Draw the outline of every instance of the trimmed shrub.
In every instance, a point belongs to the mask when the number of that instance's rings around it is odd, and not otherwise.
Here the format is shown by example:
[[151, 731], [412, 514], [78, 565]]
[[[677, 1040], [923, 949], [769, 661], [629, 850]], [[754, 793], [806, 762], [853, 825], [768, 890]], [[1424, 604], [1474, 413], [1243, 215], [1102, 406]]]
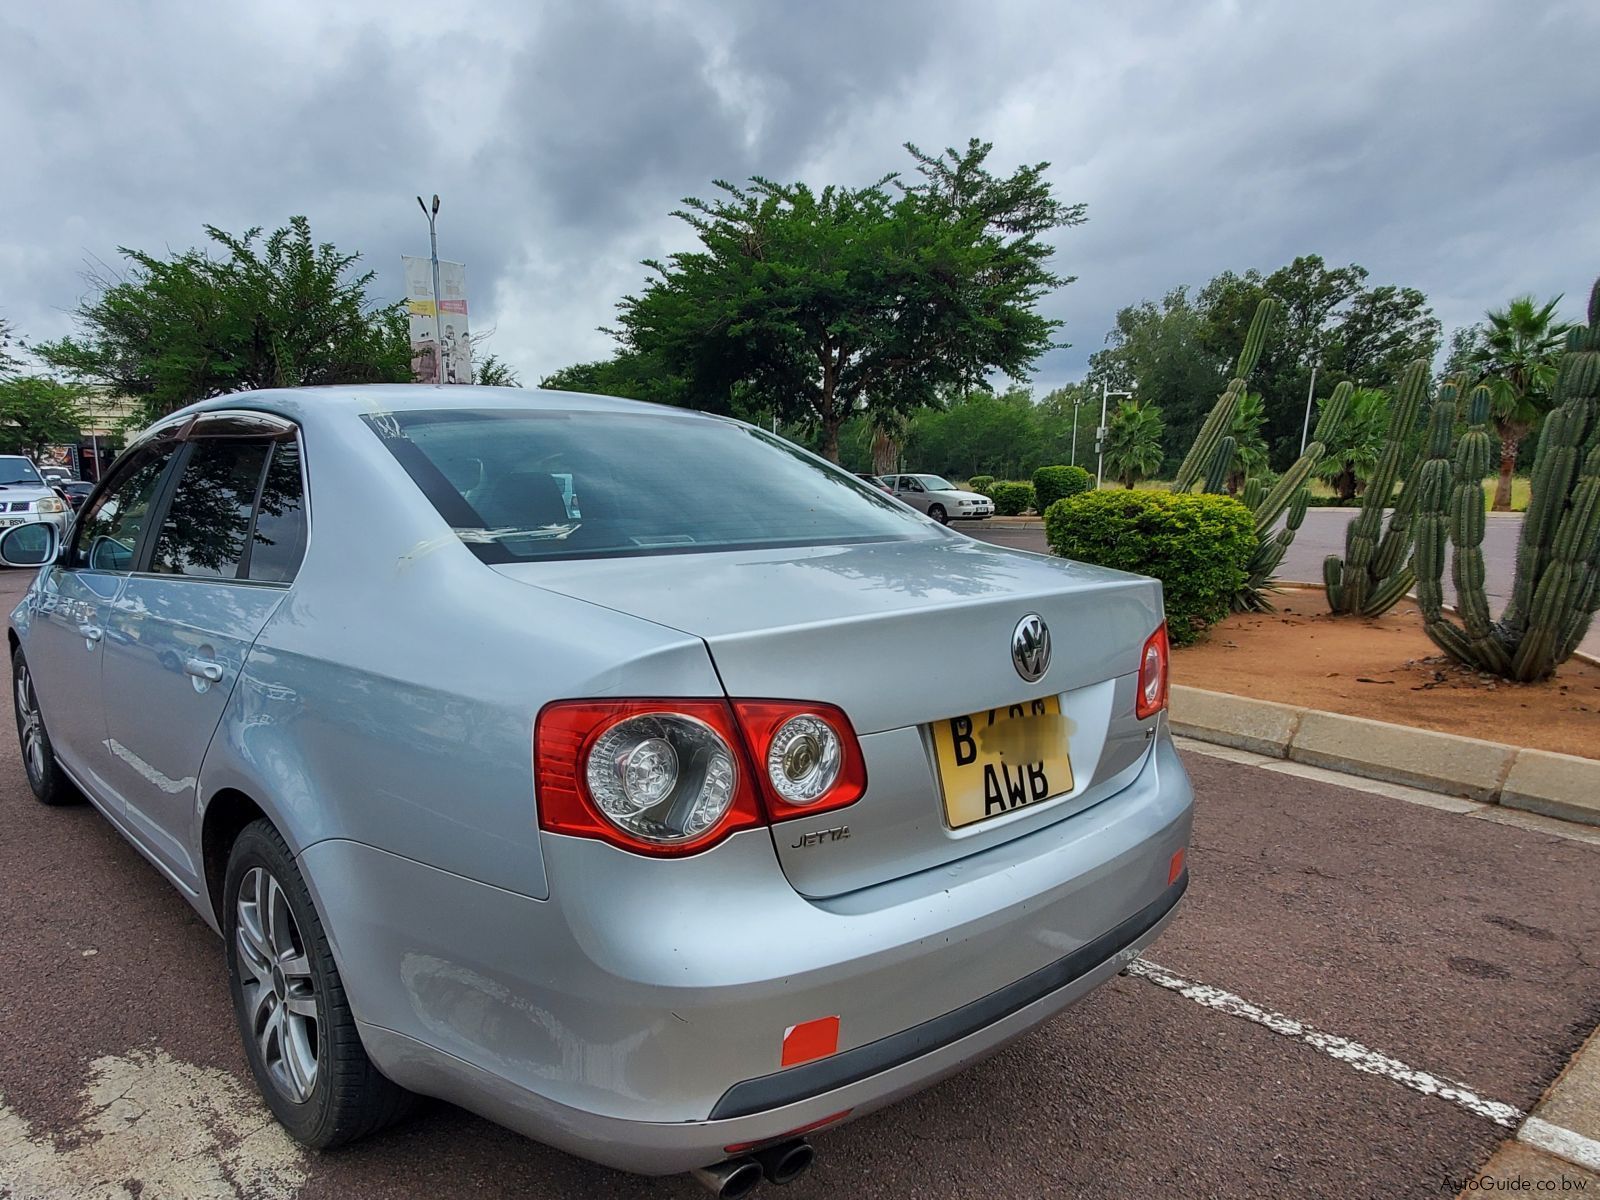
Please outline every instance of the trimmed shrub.
[[967, 482], [967, 490], [988, 496], [990, 494], [988, 489], [996, 482], [996, 476], [985, 474], [979, 474], [971, 477]]
[[987, 493], [994, 502], [997, 515], [1008, 516], [1019, 515], [1034, 507], [1034, 486], [1027, 482], [1001, 481], [991, 484], [991, 491]]
[[1052, 465], [1039, 468], [1033, 473], [1033, 484], [1038, 506], [1041, 512], [1058, 500], [1093, 490], [1094, 479], [1085, 468], [1074, 466]]
[[1157, 577], [1162, 583], [1170, 637], [1175, 644], [1192, 644], [1210, 626], [1228, 615], [1232, 598], [1244, 584], [1257, 540], [1252, 513], [1243, 503], [1224, 495], [1117, 490], [1087, 492], [1052, 504], [1044, 514], [1047, 539], [1053, 552], [1062, 557]]

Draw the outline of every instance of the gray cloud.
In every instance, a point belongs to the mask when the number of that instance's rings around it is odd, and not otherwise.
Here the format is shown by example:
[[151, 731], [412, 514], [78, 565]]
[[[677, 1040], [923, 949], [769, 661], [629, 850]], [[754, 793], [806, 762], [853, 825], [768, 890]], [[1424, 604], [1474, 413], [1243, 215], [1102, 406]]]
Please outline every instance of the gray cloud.
[[1272, 268], [1305, 251], [1368, 266], [1375, 280], [1423, 287], [1449, 327], [1518, 292], [1567, 293], [1572, 311], [1600, 266], [1600, 221], [1592, 202], [1600, 171], [1600, 92], [1592, 83], [1600, 10], [1574, 2], [1295, 5], [1139, 4], [1111, 10], [1037, 2], [754, 5], [728, 0], [479, 6], [307, 3], [96, 10], [58, 4], [0, 16], [0, 99], [8, 113], [6, 220], [0, 231], [0, 312], [35, 339], [67, 331], [85, 258], [113, 260], [119, 243], [149, 249], [197, 244], [205, 221], [236, 230], [306, 212], [319, 236], [362, 251], [387, 296], [399, 294], [399, 255], [427, 250], [415, 193], [442, 193], [441, 253], [468, 263], [475, 327], [496, 326], [495, 349], [532, 376], [609, 350], [595, 329], [644, 277], [638, 261], [688, 245], [687, 230], [667, 215], [684, 195], [707, 193], [712, 178], [751, 175], [858, 183], [906, 166], [901, 141], [943, 146], [975, 134], [993, 140], [1000, 164], [1049, 160], [1062, 197], [1089, 202], [1090, 224], [1060, 235], [1060, 266], [1081, 280], [1046, 302], [1073, 346], [1045, 357], [1036, 383], [1045, 388], [1078, 376], [1120, 306], [1229, 268]]

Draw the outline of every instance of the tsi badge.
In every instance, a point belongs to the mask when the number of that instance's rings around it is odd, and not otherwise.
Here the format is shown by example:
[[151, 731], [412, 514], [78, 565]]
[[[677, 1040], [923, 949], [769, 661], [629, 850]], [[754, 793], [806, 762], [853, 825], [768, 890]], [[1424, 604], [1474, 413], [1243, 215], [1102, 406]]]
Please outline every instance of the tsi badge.
[[811, 832], [800, 835], [799, 839], [791, 844], [791, 848], [797, 849], [814, 846], [826, 842], [834, 842], [848, 838], [850, 834], [849, 825], [841, 825]]

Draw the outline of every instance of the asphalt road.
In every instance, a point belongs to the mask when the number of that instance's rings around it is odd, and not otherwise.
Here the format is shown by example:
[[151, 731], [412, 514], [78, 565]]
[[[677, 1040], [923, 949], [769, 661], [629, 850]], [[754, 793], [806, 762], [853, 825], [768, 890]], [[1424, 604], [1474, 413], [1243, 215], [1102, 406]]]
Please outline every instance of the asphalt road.
[[[1178, 919], [1148, 956], [1167, 970], [1282, 1015], [1275, 1030], [1206, 1005], [1136, 974], [1124, 976], [996, 1057], [900, 1105], [815, 1138], [819, 1165], [786, 1193], [792, 1197], [1191, 1196], [1444, 1197], [1490, 1154], [1508, 1130], [1462, 1105], [1359, 1070], [1286, 1031], [1289, 1017], [1468, 1087], [1483, 1098], [1527, 1110], [1600, 1017], [1600, 847], [1203, 756], [1186, 755], [1199, 798], [1190, 892]], [[227, 1000], [221, 945], [162, 878], [88, 806], [46, 810], [29, 795], [12, 736], [0, 736], [0, 1196], [9, 1197], [513, 1197], [692, 1197], [704, 1194], [686, 1178], [647, 1180], [597, 1168], [437, 1103], [403, 1126], [344, 1152], [310, 1155], [288, 1144], [252, 1093]], [[0, 575], [0, 601], [8, 610], [27, 578]]]
[[[1277, 574], [1284, 580], [1321, 584], [1324, 559], [1330, 554], [1344, 555], [1346, 526], [1357, 514], [1357, 509], [1311, 508], [1306, 517]], [[1483, 547], [1485, 562], [1486, 593], [1494, 613], [1502, 611], [1509, 596], [1514, 576], [1517, 543], [1522, 519], [1520, 514], [1488, 514]], [[955, 527], [981, 540], [1042, 553], [1049, 552], [1041, 525], [1011, 527], [964, 521]], [[1600, 626], [1595, 626], [1581, 644], [1582, 651], [1600, 657]], [[1448, 575], [1444, 581], [1446, 601], [1454, 601], [1454, 589]]]

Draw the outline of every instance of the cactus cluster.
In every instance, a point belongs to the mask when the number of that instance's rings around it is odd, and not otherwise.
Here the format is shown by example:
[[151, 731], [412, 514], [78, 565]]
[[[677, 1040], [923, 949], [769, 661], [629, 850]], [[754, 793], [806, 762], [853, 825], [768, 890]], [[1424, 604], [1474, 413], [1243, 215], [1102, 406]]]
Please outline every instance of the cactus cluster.
[[[1392, 493], [1402, 474], [1402, 461], [1429, 382], [1429, 364], [1423, 359], [1411, 363], [1401, 378], [1395, 397], [1385, 445], [1374, 473], [1364, 490], [1360, 514], [1347, 528], [1345, 556], [1329, 555], [1324, 561], [1324, 579], [1329, 606], [1332, 612], [1376, 616], [1388, 610], [1409, 590], [1415, 579], [1410, 564], [1412, 526], [1422, 454], [1418, 454], [1408, 470], [1398, 499]], [[1383, 514], [1392, 499], [1394, 506], [1386, 529]]]
[[[1325, 454], [1327, 444], [1335, 434], [1347, 411], [1354, 388], [1350, 382], [1341, 382], [1322, 408], [1313, 439], [1270, 491], [1266, 491], [1259, 480], [1248, 481], [1242, 498], [1254, 517], [1258, 542], [1248, 568], [1248, 579], [1234, 599], [1235, 611], [1270, 611], [1272, 607], [1265, 594], [1271, 589], [1271, 581], [1303, 521], [1309, 502], [1308, 480], [1312, 471]], [[1285, 519], [1283, 527], [1273, 534], [1273, 527], [1281, 516]]]
[[1174, 493], [1187, 493], [1204, 477], [1207, 492], [1220, 492], [1232, 462], [1235, 442], [1229, 434], [1238, 402], [1246, 387], [1245, 381], [1258, 363], [1265, 343], [1266, 332], [1276, 312], [1277, 302], [1269, 297], [1260, 302], [1250, 324], [1234, 375], [1208, 415], [1178, 470], [1172, 488]]
[[[1419, 475], [1417, 537], [1414, 559], [1419, 601], [1430, 637], [1451, 657], [1474, 667], [1520, 681], [1545, 679], [1576, 650], [1600, 605], [1600, 284], [1598, 280], [1589, 300], [1588, 324], [1570, 330], [1556, 385], [1556, 406], [1545, 420], [1531, 483], [1533, 498], [1522, 524], [1512, 595], [1502, 619], [1492, 622], [1486, 597], [1481, 546], [1485, 524], [1483, 479], [1488, 470], [1492, 443], [1488, 429], [1489, 393], [1479, 386], [1468, 400], [1468, 431], [1458, 440], [1453, 459], [1447, 459], [1448, 428], [1442, 429], [1441, 407], [1455, 400], [1453, 388], [1442, 392], [1430, 430], [1429, 456]], [[1456, 548], [1452, 570], [1459, 624], [1443, 613], [1442, 577], [1447, 539]]]

